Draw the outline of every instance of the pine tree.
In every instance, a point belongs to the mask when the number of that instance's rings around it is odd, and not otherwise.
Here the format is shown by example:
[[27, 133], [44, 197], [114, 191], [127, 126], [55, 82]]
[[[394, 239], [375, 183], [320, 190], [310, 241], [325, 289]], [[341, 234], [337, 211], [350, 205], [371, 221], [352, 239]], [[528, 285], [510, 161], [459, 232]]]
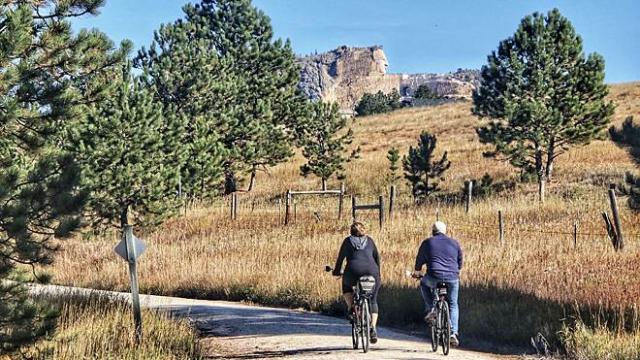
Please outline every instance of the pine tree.
[[340, 115], [337, 104], [317, 102], [311, 105], [312, 109], [310, 118], [308, 122], [301, 142], [303, 155], [307, 161], [301, 168], [302, 176], [315, 175], [321, 179], [322, 190], [327, 190], [327, 180], [335, 173], [339, 178], [344, 178], [344, 163], [358, 157], [359, 148], [346, 155], [347, 147], [353, 142], [353, 132], [350, 128], [345, 132], [347, 120]]
[[[46, 265], [52, 263], [52, 253], [56, 248], [52, 238], [66, 238], [81, 224], [79, 216], [87, 194], [79, 189], [79, 169], [72, 156], [56, 147], [65, 140], [67, 126], [83, 116], [87, 105], [100, 100], [109, 90], [108, 80], [113, 65], [121, 62], [129, 47], [128, 43], [119, 50], [115, 50], [111, 41], [101, 32], [84, 30], [74, 35], [68, 20], [73, 17], [89, 13], [95, 14], [102, 2], [97, 0], [71, 1], [4, 1], [0, 11], [0, 110], [0, 281], [5, 279], [13, 273], [17, 264], [29, 266]], [[0, 282], [0, 354], [12, 351], [44, 334], [52, 325], [52, 313], [32, 300], [20, 285]]]
[[117, 87], [111, 98], [92, 108], [85, 120], [77, 124], [72, 131], [71, 146], [75, 151], [83, 173], [84, 186], [91, 191], [87, 208], [96, 228], [112, 226], [122, 228], [126, 225], [148, 226], [155, 224], [175, 209], [179, 200], [176, 195], [179, 173], [179, 166], [185, 154], [179, 152], [180, 132], [184, 126], [184, 120], [179, 117], [165, 117], [162, 110], [148, 90], [136, 79], [130, 76], [130, 66], [123, 66], [122, 75], [117, 79], [113, 80]]
[[432, 90], [428, 85], [424, 84], [420, 85], [419, 85], [415, 93], [414, 94], [414, 98], [417, 99], [438, 99], [439, 97], [436, 91]]
[[389, 172], [387, 176], [387, 179], [390, 184], [395, 184], [400, 178], [399, 173], [398, 175], [400, 157], [398, 148], [392, 147], [387, 154], [387, 158], [389, 162]]
[[[228, 185], [227, 192], [236, 190], [236, 173], [254, 172], [284, 161], [292, 155], [291, 146], [295, 133], [294, 128], [304, 115], [305, 100], [298, 91], [299, 71], [294, 54], [288, 41], [274, 40], [273, 31], [268, 17], [252, 5], [250, 0], [203, 0], [196, 5], [188, 4], [184, 7], [185, 17], [172, 24], [164, 25], [155, 34], [154, 41], [149, 50], [142, 49], [137, 59], [137, 65], [143, 68], [150, 85], [154, 87], [163, 103], [178, 104], [177, 110], [188, 113], [189, 118], [200, 117], [209, 125], [225, 153], [223, 165]], [[190, 179], [208, 175], [211, 171], [206, 171], [201, 174], [187, 174]], [[192, 151], [192, 157], [207, 155]]]
[[490, 123], [477, 129], [481, 142], [493, 144], [496, 148], [485, 156], [499, 156], [527, 172], [536, 172], [540, 187], [540, 199], [544, 200], [544, 182], [552, 178], [555, 159], [564, 153], [572, 146], [586, 144], [599, 136], [609, 123], [614, 107], [612, 103], [606, 100], [608, 89], [604, 82], [604, 59], [594, 52], [585, 58], [582, 47], [582, 40], [569, 21], [556, 8], [546, 15], [535, 13], [523, 19], [514, 35], [500, 43], [498, 49], [488, 56], [488, 64], [483, 67], [481, 73], [481, 85], [473, 94], [473, 112], [482, 118], [493, 119]]
[[403, 168], [405, 173], [405, 177], [409, 182], [412, 188], [412, 192], [416, 200], [423, 200], [439, 189], [437, 180], [442, 178], [442, 176], [449, 168], [451, 164], [447, 157], [446, 150], [440, 159], [436, 161], [434, 152], [437, 144], [437, 137], [423, 130], [420, 136], [417, 148], [410, 147], [407, 155], [403, 157]]
[[[632, 116], [628, 116], [625, 120], [619, 130], [614, 127], [609, 128], [609, 132], [612, 140], [620, 146], [626, 148], [632, 157], [636, 164], [640, 165], [640, 126], [634, 123]], [[636, 211], [640, 211], [640, 176], [632, 173], [627, 173], [625, 177], [626, 183], [627, 186], [621, 188], [623, 194], [629, 196], [628, 202], [630, 207]]]

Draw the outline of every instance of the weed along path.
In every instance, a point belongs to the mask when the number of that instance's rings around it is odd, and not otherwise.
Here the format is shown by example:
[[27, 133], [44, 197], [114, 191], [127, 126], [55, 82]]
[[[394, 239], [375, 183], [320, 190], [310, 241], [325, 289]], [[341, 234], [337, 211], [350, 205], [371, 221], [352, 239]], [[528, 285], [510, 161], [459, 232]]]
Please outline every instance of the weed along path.
[[[378, 330], [379, 340], [367, 354], [351, 349], [350, 326], [345, 320], [304, 311], [254, 306], [231, 302], [199, 300], [162, 296], [140, 295], [141, 306], [168, 311], [177, 316], [188, 318], [200, 332], [204, 338], [201, 343], [208, 359], [273, 359], [277, 358], [294, 359], [422, 359], [478, 360], [516, 359], [516, 357], [504, 356], [453, 349], [446, 358], [440, 353], [432, 353], [425, 339], [402, 334], [382, 327]], [[49, 286], [34, 285], [32, 292], [56, 295], [73, 292], [83, 295], [97, 294], [129, 300], [130, 294], [124, 293], [48, 285]]]

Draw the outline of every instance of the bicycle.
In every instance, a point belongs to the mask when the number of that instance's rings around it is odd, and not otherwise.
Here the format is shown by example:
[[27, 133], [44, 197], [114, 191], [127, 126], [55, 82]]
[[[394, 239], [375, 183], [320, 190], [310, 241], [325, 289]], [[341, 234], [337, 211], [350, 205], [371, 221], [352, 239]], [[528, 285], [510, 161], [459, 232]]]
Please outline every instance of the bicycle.
[[[362, 349], [365, 354], [369, 351], [372, 322], [370, 302], [376, 285], [375, 277], [371, 276], [361, 276], [353, 288], [353, 305], [351, 310], [352, 340], [353, 350], [358, 349], [360, 344], [360, 340], [362, 340]], [[324, 270], [331, 273], [334, 269], [327, 265]]]
[[[437, 297], [434, 307], [436, 312], [436, 319], [432, 322], [427, 322], [430, 329], [432, 350], [433, 352], [437, 352], [439, 344], [441, 345], [445, 356], [449, 354], [451, 333], [451, 324], [449, 307], [448, 302], [448, 287], [446, 283], [438, 281], [436, 285], [435, 294]], [[423, 276], [417, 276], [407, 270], [407, 275], [420, 280]]]

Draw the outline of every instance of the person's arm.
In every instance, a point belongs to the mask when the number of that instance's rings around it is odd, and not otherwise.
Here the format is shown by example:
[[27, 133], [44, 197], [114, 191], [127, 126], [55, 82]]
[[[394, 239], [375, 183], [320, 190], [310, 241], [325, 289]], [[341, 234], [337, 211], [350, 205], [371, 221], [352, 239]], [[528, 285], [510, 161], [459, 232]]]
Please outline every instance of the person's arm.
[[347, 256], [348, 247], [348, 243], [347, 239], [345, 239], [342, 244], [340, 249], [339, 252], [334, 269], [332, 274], [335, 276], [340, 276], [342, 272], [342, 265], [346, 256]]
[[459, 270], [462, 270], [463, 266], [463, 251], [459, 243], [458, 244], [458, 264]]
[[427, 253], [426, 255], [427, 249], [426, 243], [428, 242], [426, 240], [422, 242], [421, 246], [420, 246], [416, 257], [414, 270], [418, 272], [422, 270], [423, 264], [424, 266], [427, 262]]
[[374, 260], [378, 267], [379, 270], [380, 268], [380, 258], [378, 250], [375, 244], [376, 243], [372, 241], [374, 240], [370, 238], [373, 248], [373, 256]]

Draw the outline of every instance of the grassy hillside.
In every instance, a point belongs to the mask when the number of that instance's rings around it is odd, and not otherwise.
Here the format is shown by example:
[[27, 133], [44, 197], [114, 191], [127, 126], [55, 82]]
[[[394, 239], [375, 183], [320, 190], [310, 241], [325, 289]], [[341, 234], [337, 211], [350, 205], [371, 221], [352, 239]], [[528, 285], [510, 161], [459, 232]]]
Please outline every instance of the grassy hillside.
[[[435, 202], [421, 206], [413, 206], [406, 185], [399, 186], [399, 207], [395, 217], [382, 232], [377, 229], [375, 213], [362, 214], [381, 252], [384, 287], [381, 293], [381, 316], [384, 323], [403, 326], [420, 323], [421, 303], [415, 282], [404, 277], [404, 270], [411, 268], [418, 245], [427, 235], [437, 210], [466, 251], [466, 264], [462, 274], [461, 305], [461, 335], [521, 345], [527, 344], [530, 337], [539, 332], [555, 340], [564, 320], [579, 314], [588, 325], [598, 323], [612, 329], [632, 331], [638, 327], [636, 304], [640, 295], [637, 270], [640, 259], [640, 217], [629, 210], [621, 198], [623, 227], [626, 235], [626, 250], [616, 254], [605, 234], [600, 212], [608, 209], [606, 190], [609, 183], [621, 180], [624, 172], [636, 168], [627, 154], [607, 139], [573, 150], [558, 159], [555, 178], [548, 186], [549, 199], [542, 205], [535, 201], [536, 185], [517, 183], [516, 188], [476, 202], [468, 215], [460, 204]], [[300, 157], [258, 176], [256, 191], [240, 195], [239, 220], [231, 222], [225, 201], [190, 209], [182, 216], [168, 221], [161, 229], [143, 235], [149, 246], [140, 263], [141, 291], [150, 293], [186, 295], [206, 298], [243, 300], [328, 311], [338, 311], [339, 282], [322, 272], [323, 265], [333, 262], [340, 243], [347, 234], [348, 216], [336, 222], [336, 198], [299, 199], [296, 220], [288, 227], [282, 226], [282, 210], [276, 200], [287, 189], [319, 188], [319, 180], [312, 178], [305, 179], [299, 176]], [[353, 126], [363, 157], [347, 165], [347, 191], [366, 201], [388, 192], [384, 177], [387, 167], [386, 152], [392, 146], [399, 147], [403, 153], [414, 144], [420, 131], [427, 130], [439, 136], [438, 153], [447, 149], [452, 165], [442, 183], [443, 193], [458, 193], [466, 180], [488, 173], [498, 181], [517, 180], [517, 172], [506, 164], [481, 156], [488, 148], [480, 144], [474, 132], [479, 120], [470, 114], [470, 103], [456, 103], [431, 108], [407, 109], [384, 115], [357, 119]], [[127, 290], [126, 265], [111, 251], [117, 240], [115, 236], [85, 239], [78, 238], [65, 244], [52, 270], [56, 282], [98, 288]], [[614, 124], [619, 125], [628, 114], [640, 118], [640, 83], [612, 85], [611, 97], [617, 104]], [[506, 244], [498, 242], [497, 210], [503, 210], [506, 223]], [[572, 231], [575, 222], [579, 224], [578, 243], [574, 246]]]

